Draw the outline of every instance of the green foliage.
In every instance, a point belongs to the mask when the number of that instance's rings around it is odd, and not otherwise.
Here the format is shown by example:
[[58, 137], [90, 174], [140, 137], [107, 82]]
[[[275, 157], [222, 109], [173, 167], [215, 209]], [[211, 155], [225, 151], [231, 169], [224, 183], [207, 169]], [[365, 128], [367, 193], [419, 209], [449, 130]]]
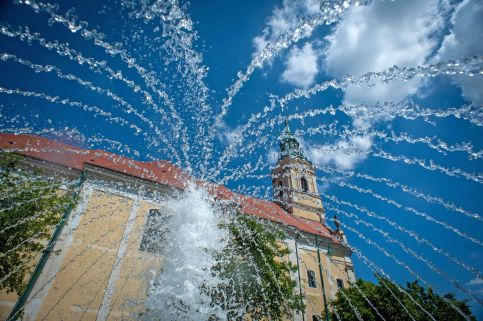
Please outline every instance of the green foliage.
[[44, 248], [53, 228], [59, 221], [65, 210], [72, 205], [72, 198], [69, 192], [60, 192], [60, 182], [54, 179], [47, 179], [34, 172], [23, 170], [18, 166], [21, 156], [3, 151], [0, 155], [0, 281], [0, 289], [9, 292], [15, 292], [20, 295], [26, 286], [26, 276], [32, 267], [32, 260]]
[[472, 314], [470, 309], [465, 302], [457, 300], [452, 293], [441, 296], [434, 293], [431, 288], [427, 289], [419, 285], [417, 281], [407, 284], [404, 289], [414, 300], [399, 290], [396, 285], [389, 280], [385, 278], [378, 277], [378, 284], [359, 279], [356, 284], [360, 291], [354, 286], [341, 290], [337, 295], [336, 300], [332, 302], [332, 308], [337, 310], [337, 315], [332, 311], [332, 319], [344, 321], [357, 321], [358, 319], [354, 311], [346, 297], [350, 298], [350, 303], [355, 307], [363, 320], [370, 321], [377, 321], [382, 320], [361, 294], [362, 291], [367, 298], [387, 321], [408, 321], [412, 320], [421, 321], [431, 320], [428, 314], [421, 309], [423, 308], [433, 316], [437, 321], [452, 321], [465, 320], [465, 318], [452, 307], [451, 304], [458, 308], [460, 311], [468, 316], [470, 320], [476, 320]]
[[219, 306], [228, 311], [228, 320], [242, 320], [241, 310], [253, 320], [267, 319], [276, 321], [290, 316], [293, 310], [302, 311], [304, 307], [302, 297], [295, 291], [296, 283], [290, 276], [291, 272], [295, 272], [297, 267], [286, 260], [289, 250], [279, 244], [285, 237], [283, 232], [269, 230], [252, 218], [245, 215], [238, 214], [226, 226], [229, 232], [228, 244], [222, 252], [216, 254], [218, 263], [213, 267], [213, 273], [220, 276], [223, 281], [223, 285], [205, 289], [213, 300], [213, 304]]

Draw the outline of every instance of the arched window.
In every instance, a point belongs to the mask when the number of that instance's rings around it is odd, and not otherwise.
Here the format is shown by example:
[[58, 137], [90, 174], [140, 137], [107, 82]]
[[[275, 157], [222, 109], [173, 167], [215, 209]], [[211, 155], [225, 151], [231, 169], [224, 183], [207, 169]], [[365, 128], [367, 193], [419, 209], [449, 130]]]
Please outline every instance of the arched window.
[[306, 177], [302, 177], [301, 180], [301, 185], [302, 191], [307, 192], [308, 192], [308, 183], [306, 179], [304, 178]]
[[279, 199], [282, 200], [283, 198], [283, 186], [281, 182], [279, 184]]

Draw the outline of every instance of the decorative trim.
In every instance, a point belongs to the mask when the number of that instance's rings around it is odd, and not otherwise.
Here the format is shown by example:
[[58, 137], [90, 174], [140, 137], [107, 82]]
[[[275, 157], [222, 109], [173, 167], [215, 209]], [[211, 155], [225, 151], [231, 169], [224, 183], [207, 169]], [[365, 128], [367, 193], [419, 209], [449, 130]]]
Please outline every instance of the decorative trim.
[[135, 219], [140, 206], [139, 200], [135, 200], [132, 206], [119, 247], [117, 253], [112, 269], [107, 285], [105, 289], [103, 299], [101, 304], [98, 310], [96, 321], [106, 321], [109, 314], [111, 302], [112, 297], [114, 293], [116, 283], [119, 278], [121, 268], [123, 259], [127, 251], [129, 238], [133, 228]]

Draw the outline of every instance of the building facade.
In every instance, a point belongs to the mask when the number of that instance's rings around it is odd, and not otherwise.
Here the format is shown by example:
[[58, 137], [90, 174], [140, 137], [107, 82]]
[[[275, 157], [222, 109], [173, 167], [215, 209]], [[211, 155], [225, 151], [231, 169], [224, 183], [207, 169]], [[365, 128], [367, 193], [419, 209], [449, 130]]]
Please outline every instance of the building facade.
[[326, 235], [298, 233], [285, 241], [289, 246], [293, 255], [292, 261], [298, 265], [298, 284], [300, 291], [305, 296], [306, 310], [304, 315], [295, 315], [294, 320], [314, 321], [322, 319], [330, 304], [330, 300], [334, 299], [338, 289], [355, 280], [354, 269], [350, 257], [350, 253], [345, 235], [339, 228], [332, 230], [325, 225], [326, 221], [325, 212], [318, 189], [314, 166], [304, 155], [298, 141], [290, 130], [287, 120], [280, 139], [280, 152], [277, 164], [272, 171], [273, 201], [293, 216], [309, 224], [314, 224], [320, 230], [324, 229], [329, 232], [330, 238]]
[[[65, 221], [56, 227], [49, 247], [32, 262], [32, 273], [28, 278], [27, 290], [20, 296], [0, 292], [0, 321], [19, 316], [23, 320], [136, 320], [145, 308], [144, 304], [154, 274], [163, 264], [163, 254], [158, 245], [146, 241], [157, 212], [170, 211], [162, 201], [185, 189], [188, 177], [181, 169], [166, 161], [140, 162], [100, 150], [87, 150], [35, 136], [25, 135], [0, 134], [0, 147], [25, 156], [21, 165], [41, 170], [43, 174], [66, 178], [76, 183], [79, 200], [74, 209], [65, 215]], [[311, 321], [321, 319], [338, 289], [355, 280], [350, 249], [342, 232], [328, 228], [321, 199], [318, 195], [314, 166], [303, 156], [297, 141], [286, 124], [280, 143], [281, 150], [278, 163], [272, 173], [274, 192], [273, 202], [234, 193], [222, 186], [202, 183], [216, 199], [233, 201], [243, 213], [257, 217], [262, 221], [278, 224], [286, 233], [285, 245], [292, 251], [287, 258], [299, 267], [293, 276], [298, 285], [298, 290], [305, 298], [306, 309], [305, 313], [294, 313], [293, 320]]]

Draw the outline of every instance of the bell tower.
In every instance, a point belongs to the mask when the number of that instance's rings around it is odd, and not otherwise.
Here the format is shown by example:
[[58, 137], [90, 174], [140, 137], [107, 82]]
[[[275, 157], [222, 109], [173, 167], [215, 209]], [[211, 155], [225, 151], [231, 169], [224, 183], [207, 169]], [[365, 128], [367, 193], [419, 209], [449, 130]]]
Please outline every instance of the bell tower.
[[291, 131], [288, 124], [288, 120], [286, 120], [284, 130], [280, 138], [280, 152], [278, 161], [276, 166], [272, 171], [272, 183], [274, 195], [273, 196], [274, 201], [280, 205], [290, 213], [295, 216], [323, 223], [325, 223], [325, 212], [318, 192], [315, 173], [315, 168], [311, 162], [306, 159], [301, 150], [299, 143]]

